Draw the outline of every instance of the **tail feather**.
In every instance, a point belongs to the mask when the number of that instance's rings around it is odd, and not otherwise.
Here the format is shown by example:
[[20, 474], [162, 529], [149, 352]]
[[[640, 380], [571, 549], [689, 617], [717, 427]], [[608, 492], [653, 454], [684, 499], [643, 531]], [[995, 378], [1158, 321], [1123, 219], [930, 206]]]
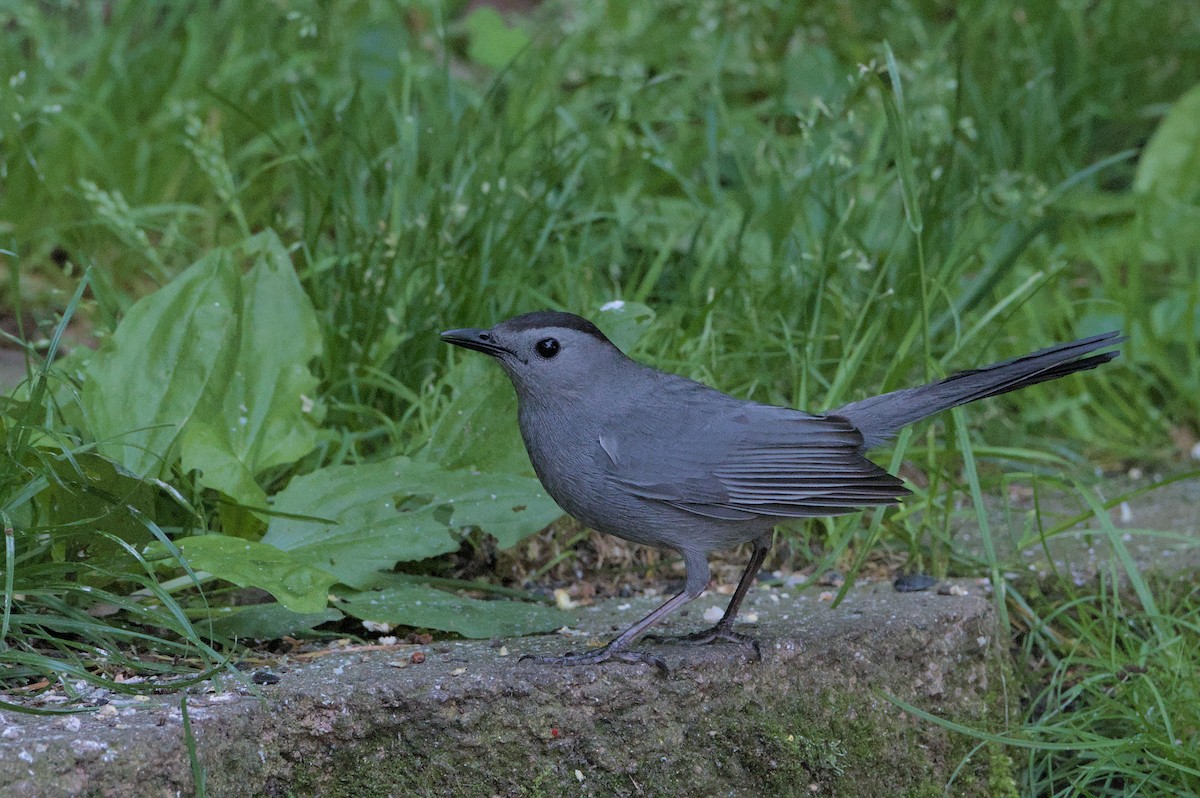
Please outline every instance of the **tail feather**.
[[1097, 367], [1117, 357], [1120, 351], [1111, 351], [1084, 357], [1097, 350], [1122, 343], [1126, 339], [1115, 331], [1063, 344], [1055, 345], [1024, 356], [982, 368], [955, 373], [940, 381], [916, 388], [905, 389], [850, 403], [827, 414], [847, 418], [862, 432], [867, 449], [884, 443], [905, 426], [948, 409]]

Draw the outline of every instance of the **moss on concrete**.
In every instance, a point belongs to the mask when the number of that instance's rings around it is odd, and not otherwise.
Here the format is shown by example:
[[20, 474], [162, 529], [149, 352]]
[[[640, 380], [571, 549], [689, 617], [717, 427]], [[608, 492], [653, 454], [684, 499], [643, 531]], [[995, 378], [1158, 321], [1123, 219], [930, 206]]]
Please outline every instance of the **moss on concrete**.
[[[499, 795], [528, 796], [586, 795], [907, 796], [942, 796], [948, 776], [975, 747], [974, 741], [938, 732], [905, 715], [881, 697], [869, 697], [870, 707], [863, 708], [864, 695], [829, 691], [806, 693], [791, 691], [771, 704], [735, 700], [686, 724], [686, 741], [678, 741], [678, 723], [640, 732], [614, 719], [608, 732], [629, 744], [618, 753], [596, 743], [559, 738], [530, 741], [535, 728], [498, 719], [506, 730], [476, 729], [492, 742], [482, 750], [463, 750], [457, 737], [431, 738], [423, 729], [418, 735], [390, 734], [359, 741], [353, 749], [339, 752], [317, 767], [296, 769], [293, 786], [297, 794], [319, 794], [333, 798], [356, 798], [363, 795], [460, 796]], [[958, 773], [953, 794], [987, 796], [1013, 794], [1011, 764], [1001, 748], [986, 746]], [[983, 719], [975, 714], [952, 719], [977, 724]]]
[[[1001, 750], [977, 747], [975, 742], [903, 713], [884, 697], [889, 694], [956, 721], [984, 727], [1004, 717], [1001, 657], [990, 602], [983, 597], [898, 594], [884, 588], [856, 592], [835, 611], [813, 599], [757, 591], [750, 609], [759, 613], [763, 660], [753, 664], [733, 647], [659, 648], [676, 670], [667, 680], [645, 667], [622, 664], [566, 669], [521, 662], [477, 641], [427, 646], [425, 664], [400, 668], [409, 651], [364, 653], [279, 669], [282, 683], [265, 688], [266, 706], [248, 697], [198, 696], [190, 714], [211, 795], [322, 796], [638, 795], [939, 796], [954, 773], [953, 795], [995, 795], [1011, 784], [1011, 763]], [[0, 750], [0, 786], [6, 795], [124, 794], [129, 783], [140, 783], [146, 795], [191, 793], [191, 777], [173, 698], [158, 706], [123, 709], [106, 724], [93, 717], [65, 737], [52, 721], [30, 720], [17, 735], [29, 760], [20, 763]], [[598, 636], [645, 610], [637, 604], [623, 611], [608, 607], [587, 613], [581, 624]], [[568, 647], [560, 637], [510, 640], [513, 653], [548, 653]]]

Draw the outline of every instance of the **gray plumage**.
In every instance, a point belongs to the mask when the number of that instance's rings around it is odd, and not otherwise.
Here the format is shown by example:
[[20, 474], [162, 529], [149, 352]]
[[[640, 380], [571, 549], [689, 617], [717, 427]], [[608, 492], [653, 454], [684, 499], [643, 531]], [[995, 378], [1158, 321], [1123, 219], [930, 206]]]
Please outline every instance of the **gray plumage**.
[[1117, 356], [1117, 351], [1090, 354], [1123, 341], [1115, 332], [1051, 347], [1024, 357], [957, 374], [940, 381], [855, 402], [821, 415], [736, 399], [697, 382], [640, 364], [621, 353], [592, 323], [572, 314], [544, 311], [512, 318], [488, 330], [452, 330], [441, 334], [444, 341], [492, 355], [512, 380], [518, 396], [520, 428], [532, 463], [546, 490], [567, 512], [589, 526], [634, 542], [674, 549], [683, 555], [688, 572], [685, 590], [599, 651], [552, 659], [563, 664], [595, 663], [610, 658], [648, 662], [666, 670], [658, 657], [626, 650], [633, 639], [657, 620], [700, 593], [708, 582], [707, 552], [755, 540], [755, 553], [722, 621], [712, 631], [693, 636], [693, 643], [725, 639], [754, 645], [732, 631], [732, 620], [767, 550], [773, 526], [782, 519], [850, 513], [863, 507], [894, 503], [910, 492], [892, 475], [865, 457], [866, 450], [887, 441], [902, 427], [952, 407], [1099, 366]]

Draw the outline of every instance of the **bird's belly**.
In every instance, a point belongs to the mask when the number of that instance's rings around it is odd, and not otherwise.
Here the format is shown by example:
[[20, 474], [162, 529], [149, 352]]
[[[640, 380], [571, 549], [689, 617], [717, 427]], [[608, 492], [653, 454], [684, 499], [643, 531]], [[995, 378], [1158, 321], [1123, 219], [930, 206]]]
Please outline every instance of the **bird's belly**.
[[646, 519], [629, 500], [616, 492], [608, 481], [602, 478], [591, 478], [575, 469], [551, 468], [534, 460], [534, 465], [540, 480], [549, 494], [568, 514], [589, 527], [638, 542], [651, 542], [640, 538], [637, 529], [645, 525]]
[[546, 471], [535, 462], [535, 468], [547, 492], [566, 512], [586, 526], [631, 542], [663, 548], [711, 551], [731, 547], [759, 537], [773, 526], [773, 519], [756, 518], [745, 521], [715, 519], [691, 513], [663, 502], [631, 494], [608, 478], [581, 478], [578, 473]]

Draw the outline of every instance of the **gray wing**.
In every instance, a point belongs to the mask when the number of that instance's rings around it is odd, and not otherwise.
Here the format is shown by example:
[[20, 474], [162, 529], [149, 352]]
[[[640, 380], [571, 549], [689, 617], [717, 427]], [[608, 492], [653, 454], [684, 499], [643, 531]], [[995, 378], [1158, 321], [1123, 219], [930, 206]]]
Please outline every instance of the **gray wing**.
[[901, 481], [862, 455], [863, 436], [848, 420], [835, 416], [816, 416], [786, 408], [740, 402], [707, 388], [697, 402], [692, 395], [670, 397], [670, 413], [653, 415], [667, 420], [652, 431], [614, 423], [600, 435], [600, 443], [608, 457], [608, 476], [622, 489], [642, 498], [660, 501], [696, 515], [742, 521], [756, 517], [806, 517], [844, 514], [865, 506], [889, 504], [910, 493]]

